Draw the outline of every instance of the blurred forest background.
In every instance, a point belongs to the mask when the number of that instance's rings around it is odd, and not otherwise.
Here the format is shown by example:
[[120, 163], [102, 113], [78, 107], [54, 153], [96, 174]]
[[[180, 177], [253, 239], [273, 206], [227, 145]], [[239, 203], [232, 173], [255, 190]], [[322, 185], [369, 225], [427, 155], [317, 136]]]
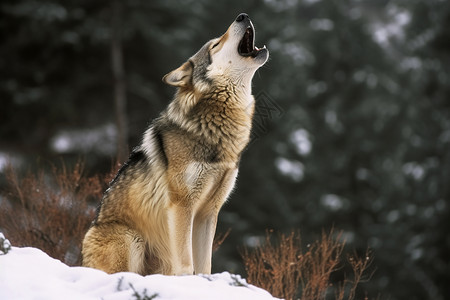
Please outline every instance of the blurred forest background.
[[450, 299], [450, 207], [450, 2], [443, 0], [352, 0], [176, 1], [3, 0], [0, 6], [0, 173], [8, 161], [24, 170], [36, 166], [36, 162], [58, 163], [62, 158], [68, 165], [83, 157], [89, 173], [107, 172], [116, 156], [124, 157], [127, 151], [138, 144], [147, 125], [170, 101], [175, 90], [161, 82], [162, 76], [178, 66], [210, 39], [223, 33], [240, 12], [247, 12], [255, 24], [257, 46], [268, 45], [271, 60], [255, 74], [253, 90], [258, 102], [253, 141], [243, 157], [237, 187], [220, 214], [218, 232], [233, 229], [213, 259], [214, 271], [244, 272], [237, 248], [254, 245], [267, 228], [282, 231], [300, 229], [303, 241], [312, 241], [325, 229], [335, 228], [344, 231], [347, 247], [363, 253], [368, 246], [374, 254], [374, 275], [364, 286], [369, 296], [384, 299]]

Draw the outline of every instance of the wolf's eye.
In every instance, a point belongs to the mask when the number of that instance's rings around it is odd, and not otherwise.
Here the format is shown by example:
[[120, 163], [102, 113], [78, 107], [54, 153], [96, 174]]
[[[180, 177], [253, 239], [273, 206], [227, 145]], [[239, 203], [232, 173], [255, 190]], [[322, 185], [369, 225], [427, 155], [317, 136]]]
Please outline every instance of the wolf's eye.
[[218, 46], [220, 43], [220, 41], [218, 42], [212, 46], [211, 50]]

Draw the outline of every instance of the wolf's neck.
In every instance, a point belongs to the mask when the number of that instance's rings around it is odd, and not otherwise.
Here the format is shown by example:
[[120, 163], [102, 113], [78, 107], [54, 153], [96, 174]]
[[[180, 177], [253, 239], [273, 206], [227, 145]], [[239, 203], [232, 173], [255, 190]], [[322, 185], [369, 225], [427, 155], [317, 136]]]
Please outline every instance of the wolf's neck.
[[171, 103], [167, 111], [166, 116], [174, 123], [191, 134], [205, 138], [208, 143], [218, 145], [234, 153], [239, 154], [247, 144], [249, 139], [254, 108], [254, 100], [248, 89], [244, 91], [235, 86], [222, 86], [202, 95], [198, 98], [192, 94], [178, 95], [175, 101]]
[[251, 105], [253, 101], [252, 90], [252, 82], [253, 74], [250, 75], [252, 76], [245, 76], [241, 77], [234, 82], [229, 84], [230, 87], [234, 90], [237, 97], [239, 97], [239, 101], [242, 101], [245, 106]]

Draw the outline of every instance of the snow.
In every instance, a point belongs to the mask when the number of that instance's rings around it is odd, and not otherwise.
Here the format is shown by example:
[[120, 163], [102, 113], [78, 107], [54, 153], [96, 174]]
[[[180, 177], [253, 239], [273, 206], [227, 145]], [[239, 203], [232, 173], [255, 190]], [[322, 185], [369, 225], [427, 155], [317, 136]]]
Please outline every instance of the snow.
[[50, 257], [39, 249], [33, 248], [22, 248], [12, 247], [7, 254], [0, 253], [0, 299], [8, 300], [19, 299], [23, 300], [30, 299], [60, 300], [91, 299], [117, 300], [142, 299], [194, 299], [198, 300], [205, 299], [275, 299], [266, 291], [246, 283], [239, 275], [234, 275], [227, 272], [210, 275], [198, 275], [176, 276], [153, 275], [143, 276], [133, 273], [126, 272], [113, 274], [108, 274], [95, 269], [80, 267], [70, 267], [57, 260]]
[[332, 20], [328, 19], [324, 18], [326, 19], [312, 19], [309, 23], [309, 25], [312, 30], [321, 31], [329, 31], [333, 30], [334, 26], [334, 22]]
[[392, 38], [396, 38], [403, 41], [405, 34], [405, 30], [407, 26], [410, 22], [412, 18], [410, 12], [395, 5], [388, 5], [386, 9], [386, 13], [389, 21], [374, 23], [372, 30], [372, 34], [374, 39], [380, 46], [384, 47], [388, 47]]
[[287, 159], [282, 157], [278, 157], [275, 161], [275, 164], [281, 174], [288, 176], [294, 181], [296, 182], [300, 182], [304, 177], [304, 171], [305, 167], [304, 166], [300, 161], [292, 160]]
[[112, 124], [106, 124], [96, 128], [80, 130], [67, 130], [67, 129], [59, 131], [51, 140], [51, 148], [58, 153], [64, 153], [79, 152], [90, 153], [94, 152], [107, 155], [111, 155], [115, 153], [116, 149], [117, 128]]
[[312, 147], [312, 142], [311, 144], [310, 136], [307, 130], [301, 128], [294, 131], [290, 134], [290, 140], [294, 145], [298, 154], [304, 156], [308, 155], [311, 151]]
[[327, 194], [322, 196], [320, 201], [322, 205], [332, 211], [338, 211], [344, 207], [344, 203], [342, 199], [337, 195], [333, 194]]

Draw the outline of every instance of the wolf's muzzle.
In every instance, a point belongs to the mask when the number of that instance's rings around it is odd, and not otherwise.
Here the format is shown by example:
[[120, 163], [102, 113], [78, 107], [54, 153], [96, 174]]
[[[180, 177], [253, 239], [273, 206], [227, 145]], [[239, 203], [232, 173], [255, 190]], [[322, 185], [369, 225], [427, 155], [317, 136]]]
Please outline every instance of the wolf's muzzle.
[[238, 15], [236, 19], [236, 22], [240, 22], [246, 19], [249, 19], [249, 17], [246, 13], [242, 13]]

